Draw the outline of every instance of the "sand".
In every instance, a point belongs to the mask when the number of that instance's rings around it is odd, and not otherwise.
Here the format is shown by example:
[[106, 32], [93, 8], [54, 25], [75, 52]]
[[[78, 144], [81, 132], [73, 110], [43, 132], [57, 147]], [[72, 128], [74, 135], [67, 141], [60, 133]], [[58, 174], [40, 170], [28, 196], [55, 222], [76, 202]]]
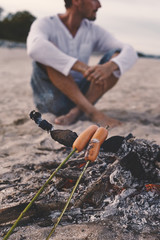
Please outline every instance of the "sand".
[[[38, 145], [44, 143], [44, 145], [51, 149], [59, 149], [63, 146], [51, 139], [47, 132], [40, 129], [29, 117], [29, 113], [35, 109], [32, 96], [32, 91], [30, 85], [31, 65], [31, 61], [27, 55], [25, 49], [13, 48], [15, 49], [0, 48], [0, 133], [0, 174], [1, 176], [11, 171], [13, 166], [17, 164], [32, 163], [38, 164], [48, 159], [52, 155], [38, 155], [37, 153]], [[123, 122], [121, 126], [114, 128], [109, 131], [109, 137], [117, 135], [127, 136], [130, 132], [137, 138], [143, 138], [152, 141], [160, 145], [160, 87], [159, 74], [160, 76], [159, 60], [142, 58], [137, 60], [137, 62], [132, 69], [123, 75], [116, 86], [111, 91], [104, 95], [102, 99], [96, 104], [96, 107], [111, 117], [117, 118]], [[79, 121], [69, 126], [62, 126], [54, 125], [55, 129], [70, 129], [74, 131], [78, 134], [92, 123], [89, 121]], [[98, 57], [93, 56], [90, 61], [91, 64], [98, 62]], [[0, 192], [0, 204], [3, 197], [3, 192]], [[47, 119], [48, 115], [42, 115], [42, 117]], [[91, 238], [82, 238], [86, 240]], [[54, 239], [62, 239], [60, 237]], [[2, 205], [1, 207], [6, 207]]]

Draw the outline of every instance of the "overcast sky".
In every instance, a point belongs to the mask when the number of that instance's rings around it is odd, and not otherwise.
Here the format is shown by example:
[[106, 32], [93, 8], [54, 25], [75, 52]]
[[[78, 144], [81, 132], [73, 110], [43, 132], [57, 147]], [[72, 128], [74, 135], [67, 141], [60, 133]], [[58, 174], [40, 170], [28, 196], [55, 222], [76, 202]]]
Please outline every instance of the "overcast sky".
[[[158, 49], [158, 54], [160, 54], [160, 0], [101, 0], [102, 8], [98, 10], [96, 22], [111, 32], [117, 37], [121, 39], [122, 41], [127, 40], [137, 48], [143, 49], [145, 48], [150, 52], [156, 52]], [[0, 6], [5, 10], [4, 15], [5, 15], [9, 12], [14, 13], [18, 11], [22, 11], [27, 10], [36, 17], [41, 17], [55, 14], [56, 13], [62, 13], [65, 9], [63, 0], [21, 0], [0, 0]]]
[[[115, 14], [117, 14], [123, 16], [125, 15], [126, 17], [131, 15], [136, 16], [143, 18], [147, 18], [152, 19], [159, 18], [160, 21], [160, 0], [101, 0], [101, 5], [102, 3], [103, 10], [99, 11], [108, 15]], [[37, 17], [40, 17], [56, 13], [57, 12], [63, 12], [64, 10], [64, 1], [62, 0], [41, 0], [43, 1], [37, 0], [0, 0], [0, 6], [4, 8], [7, 12], [13, 12], [27, 10], [29, 11]]]

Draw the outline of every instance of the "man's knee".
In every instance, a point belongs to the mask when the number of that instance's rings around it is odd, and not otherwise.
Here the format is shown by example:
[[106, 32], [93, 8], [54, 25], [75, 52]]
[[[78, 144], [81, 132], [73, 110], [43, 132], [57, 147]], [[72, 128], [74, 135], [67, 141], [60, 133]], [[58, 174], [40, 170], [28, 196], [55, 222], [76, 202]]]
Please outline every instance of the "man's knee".
[[101, 59], [99, 63], [99, 64], [103, 64], [107, 62], [114, 56], [118, 55], [120, 53], [120, 49], [114, 49], [109, 51], [105, 54], [104, 55]]

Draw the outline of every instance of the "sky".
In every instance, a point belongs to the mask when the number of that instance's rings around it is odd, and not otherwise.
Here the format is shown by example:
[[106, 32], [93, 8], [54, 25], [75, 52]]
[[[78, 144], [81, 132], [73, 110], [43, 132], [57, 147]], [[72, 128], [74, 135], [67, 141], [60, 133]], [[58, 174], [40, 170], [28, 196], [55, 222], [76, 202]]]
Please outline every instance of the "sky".
[[[97, 18], [96, 23], [100, 25], [112, 33], [116, 37], [122, 41], [131, 44], [136, 50], [144, 52], [150, 54], [156, 54], [160, 55], [160, 0], [101, 0], [102, 8], [100, 8], [97, 14]], [[0, 0], [0, 6], [6, 11], [4, 12], [5, 16], [8, 12], [14, 13], [18, 11], [22, 11], [27, 10], [36, 17], [42, 17], [52, 15], [58, 13], [63, 13], [65, 9], [63, 0], [40, 0]]]

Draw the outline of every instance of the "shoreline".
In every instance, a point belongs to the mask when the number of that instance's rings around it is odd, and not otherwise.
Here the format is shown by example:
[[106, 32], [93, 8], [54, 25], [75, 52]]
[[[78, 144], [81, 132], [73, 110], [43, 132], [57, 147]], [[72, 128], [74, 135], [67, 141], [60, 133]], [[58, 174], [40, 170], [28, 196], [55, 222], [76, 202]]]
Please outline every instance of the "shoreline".
[[[0, 48], [6, 48], [10, 49], [15, 48], [26, 49], [26, 43], [18, 42], [7, 40], [0, 39]], [[138, 57], [143, 58], [149, 58], [160, 59], [160, 55], [151, 54], [145, 53], [141, 51], [137, 51]], [[91, 54], [94, 56], [101, 56], [101, 54], [94, 52], [96, 53]]]

